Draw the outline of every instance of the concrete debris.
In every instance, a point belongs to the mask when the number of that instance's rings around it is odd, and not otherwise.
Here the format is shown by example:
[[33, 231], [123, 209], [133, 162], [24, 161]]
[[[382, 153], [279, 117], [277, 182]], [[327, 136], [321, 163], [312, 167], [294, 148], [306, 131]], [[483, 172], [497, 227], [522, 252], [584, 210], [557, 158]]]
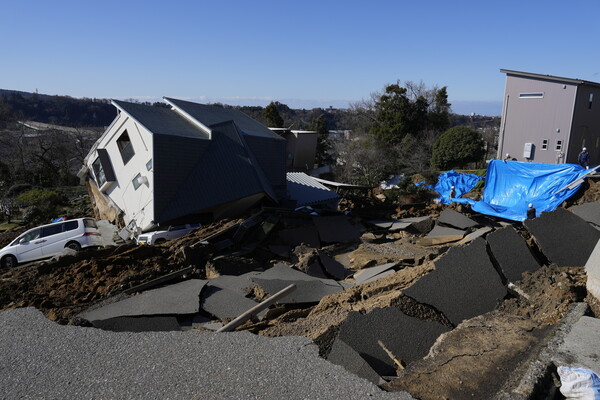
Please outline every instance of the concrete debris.
[[588, 292], [600, 301], [600, 241], [598, 241], [593, 251], [585, 265], [585, 269], [587, 276], [587, 282], [586, 286]]
[[557, 208], [555, 211], [542, 213], [540, 217], [533, 219], [524, 221], [524, 224], [527, 229], [534, 237], [544, 255], [552, 262], [560, 266], [584, 266], [590, 256], [600, 237], [600, 232], [589, 225], [586, 221], [574, 214], [562, 208]]
[[438, 218], [438, 223], [440, 223], [460, 229], [465, 230], [479, 224], [467, 217], [460, 213], [449, 208], [445, 208]]
[[282, 241], [288, 245], [292, 247], [297, 246], [301, 244], [306, 244], [314, 248], [320, 248], [319, 234], [314, 226], [304, 226], [288, 229], [280, 230], [278, 234]]
[[270, 279], [264, 279], [260, 277], [255, 277], [251, 279], [268, 295], [272, 295], [278, 292], [288, 286], [294, 284], [298, 288], [294, 292], [278, 300], [278, 304], [309, 303], [317, 303], [325, 296], [343, 291], [343, 287], [333, 281], [329, 284], [324, 280], [292, 280]]
[[[525, 232], [517, 222], [512, 225], [487, 217], [468, 218], [456, 210], [468, 212], [468, 207], [415, 204], [397, 207], [375, 201], [373, 208], [363, 207], [360, 199], [343, 200], [349, 215], [317, 209], [297, 211], [267, 208], [245, 220], [231, 220], [206, 225], [190, 235], [159, 246], [124, 246], [63, 256], [60, 260], [0, 271], [0, 305], [3, 310], [34, 305], [49, 318], [62, 323], [79, 324], [115, 331], [182, 331], [186, 334], [220, 330], [233, 319], [246, 314], [252, 318], [235, 322], [241, 324], [233, 329], [268, 336], [305, 336], [311, 339], [322, 357], [387, 390], [408, 390], [419, 398], [487, 398], [498, 392], [556, 323], [562, 319], [573, 302], [588, 301], [593, 312], [600, 312], [600, 232], [592, 227], [596, 205], [573, 207], [573, 213], [561, 209], [524, 222]], [[253, 310], [260, 302], [293, 284], [297, 289], [271, 304], [256, 316]], [[562, 350], [569, 355], [577, 341], [585, 342], [573, 333], [573, 340]], [[401, 378], [388, 383], [383, 382], [397, 375]], [[363, 228], [362, 216], [369, 221]]]
[[444, 255], [435, 261], [435, 270], [423, 277], [403, 292], [421, 303], [430, 305], [443, 314], [456, 326], [462, 321], [490, 311], [496, 308], [507, 293], [498, 274], [494, 268], [487, 254], [485, 240], [478, 238], [470, 244], [464, 247], [453, 247]]
[[351, 224], [348, 217], [342, 215], [340, 216], [325, 216], [313, 217], [312, 219], [318, 231], [319, 236], [322, 242], [327, 243], [337, 243], [356, 242], [360, 237], [360, 233], [356, 227]]
[[333, 278], [337, 280], [342, 280], [346, 278], [351, 273], [343, 265], [323, 252], [319, 250], [318, 254], [322, 265], [327, 274]]
[[421, 246], [427, 246], [438, 245], [447, 243], [454, 242], [461, 240], [465, 236], [465, 231], [453, 228], [441, 226], [436, 224], [436, 225], [433, 229], [427, 236], [422, 238], [417, 241], [417, 244]]
[[504, 278], [510, 282], [515, 282], [521, 280], [523, 272], [529, 272], [537, 270], [540, 266], [536, 260], [520, 234], [513, 227], [506, 227], [495, 231], [490, 234], [486, 238], [494, 258], [501, 270]]
[[600, 360], [597, 353], [591, 350], [595, 350], [600, 342], [600, 319], [590, 317], [586, 316], [582, 316], [573, 326], [571, 330], [565, 338], [563, 343], [559, 346], [558, 351], [555, 355], [553, 361], [558, 366], [566, 366], [581, 367], [593, 370], [597, 373], [600, 372]]

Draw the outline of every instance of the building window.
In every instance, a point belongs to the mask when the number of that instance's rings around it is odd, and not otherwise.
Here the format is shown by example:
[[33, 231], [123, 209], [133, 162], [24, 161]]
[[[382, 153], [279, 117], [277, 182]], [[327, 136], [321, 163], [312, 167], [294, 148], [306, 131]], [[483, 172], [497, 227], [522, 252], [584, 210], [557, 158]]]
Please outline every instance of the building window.
[[137, 190], [142, 184], [142, 177], [140, 173], [136, 175], [136, 176], [132, 181], [135, 190]]
[[533, 93], [521, 93], [519, 94], [519, 98], [531, 99], [536, 98], [542, 98], [544, 97], [544, 93], [542, 92], [537, 92]]
[[126, 164], [132, 158], [134, 154], [134, 150], [126, 129], [117, 141], [117, 144], [123, 160], [123, 163]]
[[93, 162], [92, 166], [97, 185], [99, 188], [103, 186], [106, 182], [106, 177], [99, 157]]
[[588, 109], [592, 109], [593, 97], [593, 93], [590, 93], [589, 98]]
[[562, 140], [557, 140], [556, 145], [556, 146], [555, 150], [558, 151], [562, 150]]
[[548, 141], [549, 143], [548, 139], [543, 139], [542, 142], [541, 150], [547, 150], [548, 148]]
[[153, 160], [151, 159], [146, 163], [146, 167], [149, 172], [152, 169], [153, 165]]

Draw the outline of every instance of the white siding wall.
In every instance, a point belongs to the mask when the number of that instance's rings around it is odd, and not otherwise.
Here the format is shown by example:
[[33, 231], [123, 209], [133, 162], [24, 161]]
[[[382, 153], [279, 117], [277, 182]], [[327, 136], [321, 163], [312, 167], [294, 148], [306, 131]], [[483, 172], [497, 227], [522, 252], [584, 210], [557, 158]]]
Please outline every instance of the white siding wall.
[[[154, 217], [153, 196], [153, 168], [149, 171], [146, 166], [152, 158], [152, 136], [150, 132], [130, 118], [122, 111], [99, 142], [97, 148], [105, 148], [109, 154], [116, 177], [116, 182], [106, 189], [104, 193], [125, 213], [125, 223], [129, 224], [134, 219], [138, 228], [145, 229], [149, 227]], [[124, 164], [117, 142], [126, 129], [135, 154], [128, 162]], [[136, 191], [132, 180], [139, 174], [147, 179], [147, 183], [139, 186]], [[88, 161], [88, 166], [93, 172], [92, 164], [97, 156], [93, 156]]]

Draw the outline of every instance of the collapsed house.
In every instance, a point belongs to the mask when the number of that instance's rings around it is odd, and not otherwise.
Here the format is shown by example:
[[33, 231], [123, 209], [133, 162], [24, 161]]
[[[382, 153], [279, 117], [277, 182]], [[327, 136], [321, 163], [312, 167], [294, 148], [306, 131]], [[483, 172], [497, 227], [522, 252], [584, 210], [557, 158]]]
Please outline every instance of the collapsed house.
[[125, 234], [130, 236], [162, 226], [187, 222], [202, 222], [236, 215], [263, 201], [274, 203], [286, 195], [286, 141], [255, 120], [236, 110], [168, 98], [164, 98], [169, 107], [158, 107], [113, 100], [112, 104], [118, 109], [118, 115], [89, 152], [78, 175], [82, 181], [86, 181], [98, 218], [109, 220], [125, 227]]

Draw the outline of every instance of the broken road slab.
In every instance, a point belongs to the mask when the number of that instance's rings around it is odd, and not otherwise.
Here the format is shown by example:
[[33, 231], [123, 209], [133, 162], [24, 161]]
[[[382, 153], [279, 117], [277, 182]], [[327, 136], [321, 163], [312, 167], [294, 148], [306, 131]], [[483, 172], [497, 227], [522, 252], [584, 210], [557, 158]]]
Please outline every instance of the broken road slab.
[[208, 284], [202, 292], [200, 305], [202, 310], [222, 320], [236, 317], [253, 307], [258, 303], [233, 290], [219, 288]]
[[277, 303], [282, 304], [305, 303], [318, 303], [324, 296], [340, 292], [345, 289], [343, 287], [332, 280], [333, 284], [326, 284], [324, 279], [311, 281], [305, 280], [296, 280], [264, 279], [259, 277], [255, 277], [251, 279], [258, 285], [269, 295], [273, 295], [283, 289], [292, 284], [296, 284], [296, 290], [288, 295], [278, 300]]
[[479, 224], [462, 214], [456, 211], [449, 208], [443, 210], [438, 219], [438, 223], [440, 223], [464, 230], [475, 226]]
[[436, 269], [422, 277], [414, 284], [403, 291], [405, 295], [410, 296], [418, 302], [430, 305], [445, 315], [455, 326], [464, 320], [474, 317], [495, 309], [507, 293], [497, 272], [490, 261], [486, 248], [486, 243], [481, 237], [465, 247], [451, 247], [448, 252], [434, 262]]
[[490, 247], [492, 253], [506, 279], [510, 282], [515, 282], [521, 280], [523, 272], [530, 272], [536, 270], [541, 267], [534, 257], [522, 236], [512, 227], [509, 226], [495, 231], [487, 236], [487, 241]]
[[466, 244], [471, 242], [477, 238], [483, 236], [489, 232], [492, 231], [492, 227], [482, 227], [468, 234], [462, 239], [455, 244], [459, 245]]
[[327, 360], [335, 364], [343, 367], [348, 371], [377, 385], [381, 384], [382, 378], [371, 367], [363, 357], [350, 346], [340, 339], [338, 337], [334, 342], [331, 350], [327, 358]]
[[421, 233], [426, 233], [430, 232], [434, 225], [433, 219], [429, 216], [423, 216], [419, 217], [415, 217], [403, 218], [398, 221], [404, 223], [409, 223], [410, 227]]
[[174, 314], [193, 314], [199, 312], [199, 303], [200, 293], [207, 282], [206, 280], [192, 279], [186, 281], [147, 291], [135, 296], [92, 310], [86, 311], [79, 316], [91, 322], [99, 320], [104, 320], [112, 318], [128, 316], [140, 316]]
[[543, 254], [547, 257], [549, 261], [555, 263], [560, 266], [584, 266], [590, 256], [600, 237], [600, 231], [596, 230], [584, 220], [576, 215], [562, 208], [558, 208], [551, 212], [543, 212], [540, 217], [523, 222], [528, 231], [532, 234], [539, 245]]
[[176, 331], [182, 331], [181, 327], [177, 320], [177, 318], [173, 316], [142, 316], [138, 317], [120, 317], [91, 321], [95, 328], [116, 332], [143, 332]]
[[426, 236], [418, 240], [417, 244], [421, 246], [429, 246], [436, 245], [458, 241], [464, 237], [465, 231], [453, 228], [436, 225], [430, 233]]
[[600, 202], [588, 202], [590, 203], [585, 203], [581, 205], [575, 206], [570, 209], [571, 212], [588, 222], [600, 227]]
[[319, 258], [325, 272], [330, 276], [337, 280], [342, 280], [346, 278], [351, 273], [343, 265], [334, 259], [330, 257], [322, 251], [318, 251]]
[[394, 268], [398, 264], [394, 263], [387, 263], [385, 264], [376, 266], [363, 269], [354, 274], [353, 278], [354, 277], [356, 284], [360, 284], [365, 283], [370, 280], [370, 279]]
[[397, 308], [393, 307], [378, 308], [366, 314], [351, 312], [345, 322], [341, 325], [336, 341], [340, 340], [352, 348], [365, 359], [374, 371], [381, 376], [396, 376], [396, 368], [393, 360], [390, 356], [390, 352], [396, 360], [401, 361], [407, 364], [422, 358], [426, 355], [433, 344], [441, 334], [448, 331], [446, 327], [436, 322], [424, 321], [406, 315]]
[[321, 241], [328, 243], [344, 243], [358, 241], [360, 237], [360, 233], [356, 227], [350, 223], [349, 218], [343, 214], [338, 216], [325, 216], [313, 217], [312, 219], [317, 229]]
[[315, 248], [320, 248], [319, 234], [314, 226], [303, 226], [299, 227], [281, 230], [278, 233], [278, 235], [282, 241], [292, 247], [298, 246], [303, 243]]
[[268, 338], [247, 333], [149, 332], [132, 334], [111, 332], [74, 326], [63, 326], [50, 321], [34, 308], [19, 308], [0, 313], [0, 353], [10, 357], [10, 373], [0, 374], [0, 386], [4, 398], [52, 398], [59, 399], [100, 398], [117, 398], [140, 399], [155, 398], [220, 400], [225, 399], [313, 399], [332, 400], [342, 398], [346, 400], [377, 399], [413, 399], [406, 393], [386, 393], [374, 385], [319, 357], [317, 347], [310, 339], [302, 337]]

